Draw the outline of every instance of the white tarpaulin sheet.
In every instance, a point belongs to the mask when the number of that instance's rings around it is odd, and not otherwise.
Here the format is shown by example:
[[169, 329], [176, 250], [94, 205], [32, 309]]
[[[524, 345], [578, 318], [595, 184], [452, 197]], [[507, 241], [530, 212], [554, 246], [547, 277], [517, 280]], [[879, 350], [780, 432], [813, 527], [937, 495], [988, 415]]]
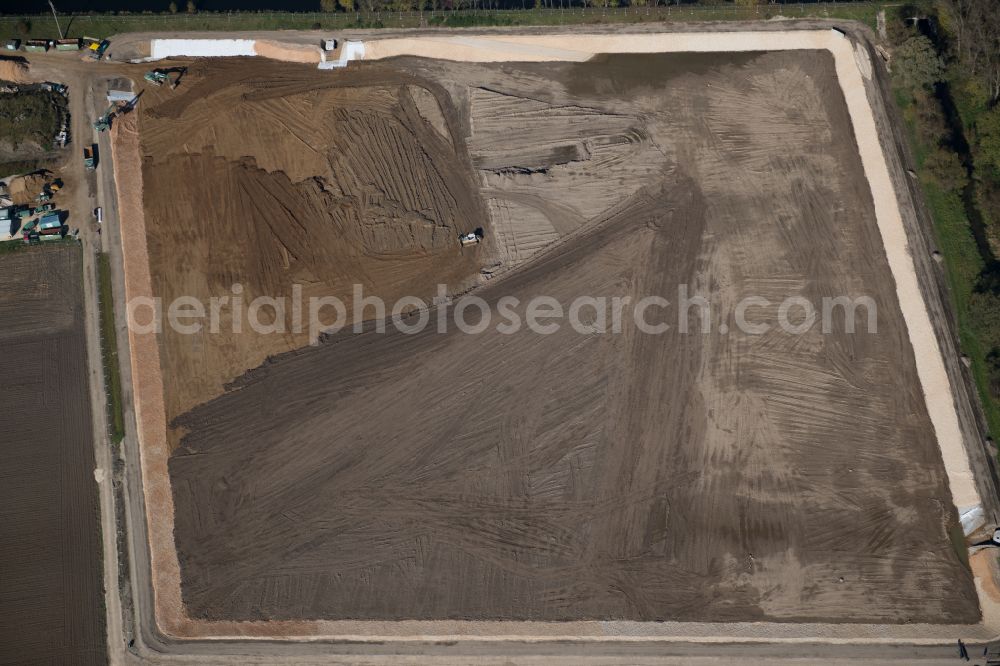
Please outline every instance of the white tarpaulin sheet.
[[986, 517], [982, 507], [978, 505], [973, 507], [960, 510], [960, 521], [962, 525], [964, 535], [968, 536], [984, 525], [986, 521]]
[[160, 59], [175, 56], [210, 57], [245, 56], [256, 56], [255, 40], [239, 39], [153, 39], [151, 43], [151, 59]]
[[343, 44], [338, 59], [322, 62], [318, 65], [320, 69], [330, 69], [344, 67], [351, 60], [358, 60], [363, 59], [365, 52], [364, 42], [358, 41], [348, 41]]

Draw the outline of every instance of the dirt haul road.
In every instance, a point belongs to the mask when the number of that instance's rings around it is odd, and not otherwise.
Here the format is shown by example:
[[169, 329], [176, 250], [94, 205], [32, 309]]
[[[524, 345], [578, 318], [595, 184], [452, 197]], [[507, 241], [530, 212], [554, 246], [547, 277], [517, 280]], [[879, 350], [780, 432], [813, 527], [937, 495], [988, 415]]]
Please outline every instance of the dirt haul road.
[[[156, 123], [182, 122], [208, 94], [260, 104], [259, 114], [237, 110], [227, 117], [267, 132], [328, 95], [361, 113], [340, 117], [342, 134], [378, 127], [375, 136], [416, 136], [425, 159], [410, 162], [409, 177], [434, 180], [434, 148], [473, 165], [490, 209], [480, 219], [494, 242], [473, 260], [412, 231], [400, 250], [439, 257], [423, 277], [467, 279], [484, 259], [521, 267], [479, 293], [494, 305], [503, 296], [552, 295], [565, 305], [579, 295], [675, 297], [681, 283], [711, 298], [715, 315], [705, 334], [580, 334], [565, 326], [554, 335], [482, 333], [346, 335], [251, 371], [226, 394], [192, 409], [176, 421], [184, 441], [170, 461], [184, 600], [193, 619], [480, 619], [783, 620], [975, 623], [980, 616], [970, 573], [949, 541], [956, 519], [843, 98], [826, 51], [765, 54], [627, 56], [580, 64], [474, 66], [417, 61], [353, 68], [325, 79], [282, 66], [248, 90], [238, 63], [204, 65], [202, 94], [146, 106], [141, 126], [155, 128], [147, 146], [206, 151], [194, 127], [155, 134]], [[318, 271], [310, 252], [343, 252], [343, 237], [289, 248], [280, 234], [315, 218], [341, 230], [326, 212], [345, 208], [364, 165], [358, 158], [331, 174], [329, 147], [313, 155], [307, 122], [279, 132], [299, 148], [259, 148], [251, 164], [239, 146], [176, 168], [192, 175], [163, 179], [147, 157], [145, 182], [151, 263], [160, 296], [182, 272], [213, 276], [215, 289], [234, 279], [272, 287], [290, 284], [294, 268]], [[776, 304], [786, 297], [872, 296], [878, 308], [878, 334], [726, 334], [736, 301], [751, 294], [772, 300], [759, 319], [776, 321]], [[294, 202], [310, 202], [275, 229], [270, 214], [240, 220], [258, 241], [248, 244], [211, 211], [213, 197], [248, 214], [250, 201], [276, 215]], [[208, 356], [205, 346], [184, 348], [165, 336], [163, 369], [168, 388]], [[233, 370], [253, 353], [296, 346], [280, 337], [227, 342]], [[260, 276], [230, 248], [276, 247]], [[375, 202], [404, 201], [405, 187], [385, 182]], [[239, 195], [218, 196], [222, 173], [238, 173]], [[416, 224], [423, 232], [454, 214], [429, 204], [435, 215]], [[191, 217], [210, 221], [174, 239], [168, 234]], [[166, 207], [180, 188], [206, 194], [176, 203], [181, 215]], [[394, 207], [387, 226], [396, 230], [415, 206]], [[297, 150], [300, 174], [272, 150]], [[343, 278], [364, 276], [362, 257]], [[465, 186], [451, 185], [450, 197], [465, 201]]]
[[3, 446], [3, 470], [0, 476], [0, 567], [3, 583], [0, 587], [0, 664], [46, 663], [103, 664], [107, 659], [104, 630], [99, 531], [90, 405], [88, 393], [80, 247], [70, 244], [57, 247], [34, 248], [0, 257], [0, 378], [0, 397], [7, 410], [0, 440]]

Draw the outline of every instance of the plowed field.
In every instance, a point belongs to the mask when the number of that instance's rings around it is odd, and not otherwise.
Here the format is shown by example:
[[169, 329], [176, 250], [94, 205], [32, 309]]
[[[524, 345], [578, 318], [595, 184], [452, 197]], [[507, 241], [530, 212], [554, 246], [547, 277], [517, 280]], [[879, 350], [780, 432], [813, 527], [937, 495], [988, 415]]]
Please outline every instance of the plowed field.
[[7, 409], [0, 432], [0, 632], [0, 664], [106, 664], [103, 592], [100, 564], [100, 532], [84, 333], [81, 255], [78, 247], [37, 248], [0, 257], [0, 400]]

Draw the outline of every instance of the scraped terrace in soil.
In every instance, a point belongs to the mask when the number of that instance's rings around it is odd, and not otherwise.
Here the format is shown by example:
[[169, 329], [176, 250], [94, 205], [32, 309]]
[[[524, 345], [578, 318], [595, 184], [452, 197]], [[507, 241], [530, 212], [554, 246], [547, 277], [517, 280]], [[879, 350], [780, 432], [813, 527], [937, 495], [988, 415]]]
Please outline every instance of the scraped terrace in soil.
[[[507, 272], [478, 292], [486, 300], [547, 294], [567, 303], [577, 296], [674, 296], [679, 283], [711, 296], [716, 317], [706, 334], [582, 335], [566, 327], [556, 334], [345, 334], [310, 349], [297, 337], [160, 340], [173, 452], [169, 461], [183, 601], [191, 619], [216, 621], [377, 619], [787, 621], [975, 624], [980, 615], [971, 574], [948, 538], [958, 523], [844, 100], [828, 51], [606, 57], [590, 63], [474, 65], [410, 59], [358, 66], [333, 74], [255, 62], [200, 65], [190, 97], [152, 98], [141, 119], [146, 219], [154, 293], [168, 296], [179, 282], [199, 296], [238, 280], [256, 294], [302, 284], [319, 292], [362, 281], [387, 299], [403, 292], [428, 297], [436, 281], [460, 292], [497, 261]], [[778, 302], [789, 296], [871, 296], [878, 306], [878, 334], [723, 334], [737, 300], [751, 294]], [[467, 227], [484, 226], [488, 243], [463, 254], [454, 237]], [[170, 154], [167, 140], [216, 116], [223, 118], [204, 132]], [[389, 176], [352, 151], [349, 137], [363, 141]], [[297, 349], [260, 367], [264, 356]], [[757, 317], [774, 322], [775, 311], [761, 308]]]

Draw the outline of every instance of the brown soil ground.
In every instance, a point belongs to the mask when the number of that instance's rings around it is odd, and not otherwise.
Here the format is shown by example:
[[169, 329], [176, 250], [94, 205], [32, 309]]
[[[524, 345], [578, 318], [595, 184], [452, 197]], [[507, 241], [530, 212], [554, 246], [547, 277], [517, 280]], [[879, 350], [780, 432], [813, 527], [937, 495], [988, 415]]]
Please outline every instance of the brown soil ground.
[[0, 81], [7, 81], [17, 83], [26, 83], [30, 81], [28, 64], [26, 59], [18, 57], [8, 57], [0, 56]]
[[[255, 132], [303, 133], [274, 126], [296, 116], [300, 103], [329, 95], [359, 107], [324, 140], [335, 141], [389, 115], [399, 122], [373, 136], [416, 134], [424, 146], [467, 150], [490, 204], [484, 257], [515, 268], [477, 292], [490, 303], [514, 296], [548, 295], [567, 305], [577, 296], [663, 296], [674, 302], [679, 284], [710, 298], [714, 317], [706, 333], [645, 335], [627, 325], [621, 335], [576, 332], [566, 325], [552, 335], [500, 332], [338, 335], [322, 346], [288, 354], [248, 373], [227, 392], [178, 418], [186, 436], [170, 462], [184, 600], [191, 617], [205, 619], [583, 619], [970, 623], [980, 617], [971, 574], [948, 538], [958, 527], [843, 98], [827, 53], [789, 52], [768, 54], [614, 57], [587, 64], [478, 66], [410, 61], [351, 70], [367, 87], [317, 91], [311, 77], [238, 91], [259, 109]], [[736, 301], [750, 295], [771, 299], [870, 295], [878, 306], [878, 333], [726, 334]], [[194, 124], [183, 138], [202, 159], [182, 163], [207, 182], [199, 206], [233, 180], [284, 193], [286, 179], [302, 201], [317, 196], [336, 212], [349, 185], [301, 184], [302, 173], [271, 174], [280, 157], [261, 153], [252, 165], [220, 140], [212, 156]], [[152, 263], [163, 289], [173, 289], [160, 271], [185, 261], [190, 283], [242, 259], [230, 247], [238, 238], [215, 218], [169, 243], [153, 232]], [[378, 80], [413, 82], [436, 95], [452, 141], [435, 140], [409, 112], [401, 87], [376, 88]], [[181, 197], [151, 167], [146, 180], [152, 212]], [[299, 167], [313, 174], [331, 159], [308, 150], [311, 134], [299, 149]], [[448, 246], [428, 271], [454, 270], [457, 253]], [[753, 319], [776, 322], [776, 306], [756, 309]], [[361, 240], [373, 215], [350, 217]], [[260, 254], [279, 233], [239, 249]], [[208, 358], [205, 346], [184, 351], [196, 365]], [[219, 86], [188, 94], [191, 109]], [[314, 251], [340, 252], [335, 234]], [[185, 366], [174, 359], [166, 363], [168, 380]], [[423, 242], [418, 250], [436, 259], [435, 244]], [[348, 171], [320, 176], [354, 182]], [[229, 78], [245, 64], [218, 67]], [[368, 138], [366, 154], [383, 150]]]
[[[337, 295], [350, 303], [353, 283], [390, 301], [409, 294], [430, 298], [440, 282], [457, 291], [474, 286], [479, 268], [476, 249], [462, 251], [457, 236], [482, 224], [486, 214], [476, 190], [462, 137], [443, 137], [420, 113], [409, 88], [426, 88], [451, 117], [455, 114], [440, 86], [394, 70], [375, 68], [365, 77], [255, 59], [192, 65], [179, 89], [147, 90], [141, 107], [140, 130], [144, 157], [145, 209], [154, 293], [168, 303], [182, 294], [206, 301], [213, 296], [233, 296], [232, 285], [242, 284], [243, 322], [248, 322], [246, 307], [256, 296], [291, 297], [293, 285], [301, 285], [303, 297]], [[165, 335], [161, 341], [168, 420], [223, 391], [224, 385], [272, 355], [306, 345], [308, 331], [294, 332], [290, 305], [283, 333], [261, 336], [249, 331], [242, 335]], [[270, 322], [273, 310], [267, 308], [263, 319]], [[222, 330], [233, 330], [226, 318]]]
[[0, 378], [0, 399], [6, 411], [1, 435], [3, 462], [0, 466], [0, 602], [0, 664], [104, 664], [106, 660], [98, 514], [84, 331], [81, 255], [78, 246], [31, 249], [0, 257]]

